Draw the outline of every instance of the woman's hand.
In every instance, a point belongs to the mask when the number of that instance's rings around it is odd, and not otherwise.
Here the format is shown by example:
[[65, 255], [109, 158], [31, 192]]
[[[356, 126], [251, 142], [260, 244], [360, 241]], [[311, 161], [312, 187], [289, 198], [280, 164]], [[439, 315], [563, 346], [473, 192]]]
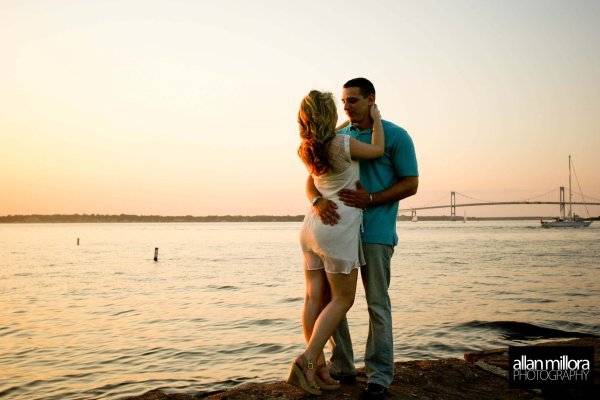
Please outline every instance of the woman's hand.
[[317, 215], [323, 224], [332, 226], [338, 223], [340, 219], [340, 217], [336, 210], [338, 207], [336, 203], [327, 199], [319, 198], [313, 207]]
[[372, 119], [372, 120], [376, 122], [381, 120], [381, 115], [379, 110], [376, 104], [375, 103], [371, 105], [370, 110], [370, 115]]

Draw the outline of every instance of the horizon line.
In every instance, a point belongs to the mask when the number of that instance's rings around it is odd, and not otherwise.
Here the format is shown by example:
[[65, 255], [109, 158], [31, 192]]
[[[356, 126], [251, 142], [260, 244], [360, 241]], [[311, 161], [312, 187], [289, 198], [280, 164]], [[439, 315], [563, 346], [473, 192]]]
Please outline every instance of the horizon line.
[[[210, 215], [199, 216], [189, 215], [130, 214], [76, 214], [9, 214], [0, 216], [0, 223], [33, 223], [56, 222], [229, 222], [295, 222], [304, 220], [304, 214], [287, 215], [272, 215], [266, 214], [244, 215], [240, 214]], [[522, 216], [469, 216], [468, 220], [504, 220], [508, 219], [521, 220], [555, 219], [557, 216], [542, 216], [538, 215]], [[462, 216], [445, 215], [426, 215], [418, 216], [419, 220], [443, 219], [452, 220], [463, 220]], [[396, 220], [412, 219], [411, 215], [397, 214]], [[593, 220], [600, 220], [600, 216], [590, 218]]]

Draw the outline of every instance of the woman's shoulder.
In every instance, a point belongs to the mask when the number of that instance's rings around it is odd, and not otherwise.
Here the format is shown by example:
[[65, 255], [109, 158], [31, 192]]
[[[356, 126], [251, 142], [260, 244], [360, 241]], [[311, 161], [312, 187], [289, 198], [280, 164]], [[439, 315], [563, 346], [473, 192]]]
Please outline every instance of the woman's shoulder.
[[336, 134], [333, 138], [330, 145], [329, 150], [329, 157], [333, 160], [335, 165], [335, 161], [346, 160], [350, 157], [349, 141], [350, 137], [348, 135], [340, 134]]
[[347, 145], [348, 142], [349, 144], [349, 136], [345, 134], [336, 133], [331, 142], [333, 148], [334, 147], [344, 149]]

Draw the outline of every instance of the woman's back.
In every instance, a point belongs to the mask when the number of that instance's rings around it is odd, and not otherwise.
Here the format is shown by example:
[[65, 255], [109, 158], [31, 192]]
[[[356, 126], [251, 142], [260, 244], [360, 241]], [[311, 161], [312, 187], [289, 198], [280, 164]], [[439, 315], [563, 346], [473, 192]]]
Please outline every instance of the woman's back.
[[350, 136], [338, 134], [332, 139], [328, 149], [328, 157], [333, 169], [322, 175], [313, 175], [314, 182], [316, 187], [324, 198], [330, 199], [337, 198], [337, 193], [342, 189], [348, 188], [352, 189], [356, 188], [355, 184], [359, 179], [359, 163], [351, 158], [350, 149]]

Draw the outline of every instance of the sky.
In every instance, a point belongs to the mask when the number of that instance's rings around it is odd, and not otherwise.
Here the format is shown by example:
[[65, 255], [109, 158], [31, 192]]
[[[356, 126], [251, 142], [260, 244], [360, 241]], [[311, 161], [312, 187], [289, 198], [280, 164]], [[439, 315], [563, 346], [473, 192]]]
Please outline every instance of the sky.
[[[568, 155], [572, 155], [581, 191], [573, 177], [573, 191], [584, 193], [589, 201], [600, 201], [600, 5], [598, 1], [507, 0], [499, 1], [288, 1], [67, 1], [0, 0], [0, 215], [35, 214], [250, 215], [297, 215], [305, 212], [309, 204], [303, 191], [307, 173], [295, 152], [299, 144], [297, 113], [301, 98], [312, 89], [331, 91], [339, 102], [343, 82], [362, 75], [374, 83], [382, 116], [407, 130], [415, 143], [420, 172], [419, 194], [402, 201], [401, 208], [449, 204], [451, 191], [456, 191], [458, 204], [473, 199], [502, 201], [530, 199], [558, 201], [558, 186], [568, 186]], [[558, 215], [558, 206], [522, 206], [459, 208], [471, 216]], [[600, 216], [600, 206], [587, 206], [591, 216]], [[448, 208], [418, 214], [449, 215]], [[588, 216], [582, 206], [576, 212]]]

